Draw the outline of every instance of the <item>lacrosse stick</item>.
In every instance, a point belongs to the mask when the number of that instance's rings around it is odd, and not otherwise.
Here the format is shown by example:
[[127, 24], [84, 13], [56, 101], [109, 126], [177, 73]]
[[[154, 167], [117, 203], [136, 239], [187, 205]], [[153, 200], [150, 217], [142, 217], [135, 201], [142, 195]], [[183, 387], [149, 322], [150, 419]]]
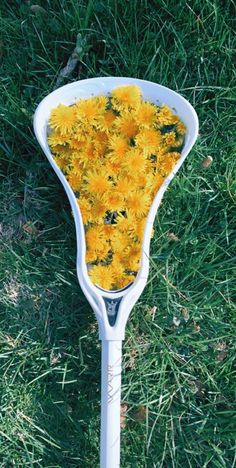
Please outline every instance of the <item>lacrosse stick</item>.
[[[99, 326], [99, 337], [102, 343], [101, 396], [101, 429], [100, 452], [100, 468], [118, 468], [120, 464], [120, 414], [122, 343], [125, 337], [125, 327], [131, 311], [141, 294], [146, 284], [149, 270], [149, 250], [153, 224], [160, 203], [164, 193], [190, 151], [196, 140], [198, 132], [198, 119], [196, 113], [190, 103], [179, 94], [165, 87], [155, 83], [133, 78], [113, 77], [101, 77], [83, 80], [66, 85], [54, 91], [44, 98], [37, 108], [34, 118], [34, 130], [38, 141], [49, 162], [62, 183], [70, 202], [74, 217], [77, 241], [77, 274], [80, 285], [96, 316]], [[113, 291], [103, 290], [92, 283], [89, 277], [85, 259], [86, 251], [85, 233], [82, 216], [74, 193], [66, 178], [56, 163], [50, 150], [47, 139], [48, 123], [51, 110], [61, 104], [72, 105], [79, 99], [102, 95], [108, 95], [115, 87], [124, 85], [136, 85], [141, 88], [144, 99], [158, 105], [167, 104], [186, 126], [186, 133], [181, 156], [157, 192], [147, 216], [142, 246], [141, 259], [141, 265], [135, 280], [122, 289]]]

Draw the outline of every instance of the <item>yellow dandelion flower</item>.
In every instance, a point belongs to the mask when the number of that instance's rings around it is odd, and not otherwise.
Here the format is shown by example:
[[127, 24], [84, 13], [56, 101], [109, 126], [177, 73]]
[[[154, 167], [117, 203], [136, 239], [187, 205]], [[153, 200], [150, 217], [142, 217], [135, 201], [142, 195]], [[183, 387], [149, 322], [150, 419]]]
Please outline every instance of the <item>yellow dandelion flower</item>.
[[67, 142], [65, 136], [63, 136], [60, 132], [56, 131], [52, 131], [48, 136], [48, 138], [47, 138], [49, 146], [53, 148], [57, 146], [58, 145], [65, 145]]
[[84, 163], [91, 162], [91, 161], [94, 162], [96, 154], [95, 152], [95, 148], [94, 144], [90, 141], [88, 141], [88, 142], [84, 144], [83, 148], [81, 148], [79, 155], [80, 160], [84, 162]]
[[92, 141], [93, 141], [93, 143], [95, 151], [95, 155], [97, 160], [103, 157], [105, 154], [107, 150], [107, 146], [108, 138], [105, 132], [97, 132]]
[[68, 166], [68, 162], [67, 159], [60, 156], [54, 156], [54, 159], [58, 167], [64, 172], [66, 172]]
[[72, 132], [76, 124], [76, 119], [77, 121], [76, 115], [75, 106], [66, 106], [62, 104], [59, 104], [56, 108], [52, 110], [50, 115], [49, 122], [50, 127], [60, 131], [63, 134], [67, 134], [68, 132]]
[[51, 150], [53, 154], [54, 156], [55, 154], [59, 156], [63, 153], [63, 149], [65, 148], [65, 145], [61, 145], [60, 144], [53, 146], [51, 149]]
[[138, 86], [134, 86], [130, 85], [131, 86], [121, 86], [114, 89], [113, 90], [111, 94], [112, 94], [112, 105], [113, 107], [118, 109], [131, 108], [135, 107], [139, 105], [141, 101], [141, 96], [142, 92], [140, 88]]
[[122, 252], [129, 246], [130, 240], [127, 234], [119, 231], [115, 231], [112, 238], [111, 239], [111, 244], [113, 252]]
[[122, 136], [118, 135], [113, 135], [109, 140], [108, 146], [109, 148], [113, 153], [111, 156], [111, 158], [115, 159], [119, 159], [123, 158], [126, 154], [129, 148], [129, 145], [127, 139]]
[[152, 187], [152, 195], [154, 198], [160, 188], [164, 180], [164, 178], [160, 173], [156, 173], [153, 180]]
[[119, 175], [117, 180], [121, 180], [123, 178], [128, 181], [128, 185], [126, 188], [126, 194], [127, 192], [127, 188], [134, 190], [136, 186], [136, 178], [137, 174], [136, 173], [132, 173], [125, 168], [124, 165], [125, 164], [122, 164], [121, 171]]
[[157, 118], [156, 120], [157, 124], [161, 125], [170, 125], [174, 123], [173, 120], [173, 112], [170, 108], [169, 106], [165, 105], [160, 108], [157, 114]]
[[106, 169], [108, 174], [113, 177], [116, 178], [121, 174], [122, 170], [122, 168], [121, 161], [119, 160], [113, 159], [115, 160], [107, 160], [106, 163], [105, 167]]
[[89, 271], [89, 276], [91, 280], [94, 284], [99, 286], [104, 289], [111, 290], [114, 283], [113, 272], [109, 266], [95, 265]]
[[176, 163], [177, 162], [181, 155], [181, 153], [177, 151], [173, 151], [170, 153], [166, 153], [172, 156], [171, 157], [175, 159]]
[[86, 251], [86, 263], [91, 263], [96, 262], [98, 257], [97, 253], [93, 250], [91, 250], [87, 248]]
[[85, 144], [85, 139], [82, 135], [75, 138], [72, 137], [69, 142], [69, 147], [74, 150], [79, 150], [83, 148]]
[[122, 265], [125, 270], [125, 262], [126, 254], [124, 254], [123, 250], [122, 252], [120, 251], [115, 251], [117, 252], [113, 252], [112, 259], [113, 262], [116, 262], [122, 264]]
[[98, 119], [99, 114], [94, 103], [91, 99], [80, 99], [80, 100], [76, 102], [76, 115], [78, 120], [82, 122], [85, 121], [85, 123], [89, 122], [91, 125], [96, 122], [97, 117]]
[[173, 158], [167, 158], [161, 162], [160, 170], [164, 175], [168, 175], [172, 170], [174, 167], [176, 162], [175, 161]]
[[93, 218], [95, 222], [103, 222], [103, 219], [106, 214], [106, 212], [108, 209], [108, 207], [106, 203], [103, 202], [105, 201], [100, 200], [96, 200], [93, 204], [91, 211], [92, 217]]
[[173, 114], [169, 113], [168, 116], [169, 123], [166, 125], [175, 125], [179, 123], [180, 121], [179, 117], [176, 114], [172, 113]]
[[172, 153], [168, 153], [160, 158], [158, 161], [157, 166], [159, 171], [165, 176], [166, 176], [171, 172], [174, 167], [176, 163], [176, 156], [174, 152]]
[[177, 130], [179, 134], [184, 135], [186, 132], [186, 127], [183, 122], [179, 121], [176, 126]]
[[128, 112], [126, 112], [116, 119], [115, 125], [120, 134], [126, 138], [134, 138], [138, 132], [139, 129], [137, 124], [135, 120], [132, 115]]
[[114, 277], [118, 276], [118, 277], [123, 275], [124, 273], [124, 266], [120, 260], [114, 255], [112, 259], [111, 265], [110, 263], [112, 269], [113, 269], [115, 273], [114, 272]]
[[111, 248], [109, 243], [104, 240], [104, 241], [97, 246], [96, 249], [95, 248], [98, 257], [98, 261], [102, 261], [107, 260], [110, 252], [111, 252]]
[[140, 267], [141, 257], [141, 244], [137, 243], [133, 243], [129, 248], [127, 253], [126, 262], [126, 268], [131, 271], [136, 272], [138, 271]]
[[68, 174], [67, 179], [68, 181], [73, 191], [79, 191], [81, 183], [81, 175], [79, 174], [77, 174], [72, 171]]
[[108, 139], [108, 137], [106, 133], [107, 132], [101, 131], [96, 131], [93, 136], [93, 140], [94, 144], [95, 144], [107, 147], [105, 146], [107, 146]]
[[105, 107], [102, 105], [98, 106], [98, 99], [96, 98], [91, 98], [87, 99], [81, 99], [76, 102], [75, 111], [76, 109], [76, 116], [78, 120], [79, 121], [83, 123], [88, 123], [91, 125], [95, 123], [99, 118], [102, 113], [105, 112]]
[[137, 232], [138, 230], [137, 225], [138, 227], [138, 222], [139, 222], [141, 218], [137, 218], [139, 219], [135, 219], [135, 221], [132, 227], [130, 227], [130, 229], [128, 233], [130, 238], [132, 242], [135, 242], [139, 240]]
[[110, 132], [112, 130], [114, 122], [115, 122], [116, 118], [116, 116], [114, 112], [110, 109], [108, 110], [106, 110], [99, 118], [96, 123], [97, 127], [102, 130], [106, 132]]
[[82, 177], [82, 181], [80, 187], [80, 191], [79, 189], [80, 195], [79, 200], [86, 200], [92, 205], [94, 201], [94, 195], [86, 191], [86, 183], [84, 179], [84, 174]]
[[[179, 135], [179, 133], [176, 139], [175, 147], [177, 148], [182, 147], [184, 140], [184, 135]], [[177, 150], [180, 152], [181, 152], [181, 150]]]
[[106, 172], [102, 171], [99, 172], [96, 170], [88, 172], [86, 177], [87, 183], [86, 190], [91, 193], [95, 195], [98, 194], [102, 194], [110, 189], [111, 185], [110, 181], [108, 180], [108, 176]]
[[137, 148], [133, 148], [127, 153], [127, 157], [124, 161], [123, 165], [126, 169], [128, 171], [132, 174], [143, 172], [145, 172], [147, 167], [147, 161], [144, 154]]
[[136, 233], [138, 238], [140, 242], [142, 242], [144, 234], [144, 230], [146, 225], [146, 216], [145, 218], [138, 220], [136, 227]]
[[96, 261], [102, 261], [106, 260], [108, 256], [111, 249], [109, 242], [102, 236], [102, 232], [100, 230], [98, 226], [91, 226], [93, 227], [89, 227], [86, 233], [86, 243], [88, 254], [86, 257], [86, 260], [88, 263]]
[[89, 222], [93, 221], [93, 219], [91, 215], [91, 205], [89, 201], [87, 199], [83, 198], [80, 198], [76, 200], [78, 204], [82, 215], [83, 223], [86, 224]]
[[87, 247], [91, 250], [95, 250], [97, 251], [98, 246], [105, 242], [104, 238], [100, 229], [98, 225], [94, 225], [94, 226], [89, 227], [85, 234]]
[[102, 235], [106, 241], [110, 241], [115, 231], [115, 225], [109, 224], [105, 224], [100, 227], [100, 231]]
[[108, 98], [105, 96], [102, 95], [91, 98], [91, 99], [95, 101], [96, 105], [97, 108], [99, 112], [103, 113], [107, 110], [106, 109], [108, 102]]
[[117, 278], [115, 280], [115, 288], [113, 289], [122, 289], [126, 287], [124, 286], [128, 286], [129, 282], [130, 284], [131, 282], [128, 278], [126, 274], [125, 273], [123, 277], [122, 275], [119, 279], [117, 274]]
[[172, 132], [169, 132], [163, 135], [163, 140], [165, 145], [172, 146], [176, 144], [176, 136], [175, 132], [171, 131]]
[[68, 163], [70, 163], [72, 155], [72, 152], [69, 146], [68, 145], [64, 145], [60, 153], [61, 156], [67, 159]]
[[116, 289], [121, 289], [125, 287], [129, 284], [133, 282], [133, 279], [131, 279], [136, 277], [132, 276], [128, 276], [127, 274], [124, 274], [124, 275], [120, 277], [115, 280], [116, 285]]
[[122, 194], [113, 189], [109, 191], [108, 191], [105, 193], [103, 198], [106, 205], [110, 211], [119, 211], [123, 209], [124, 209], [124, 198]]
[[150, 197], [147, 193], [140, 191], [134, 191], [129, 194], [126, 198], [126, 204], [128, 211], [129, 212], [133, 215], [138, 216], [142, 216], [147, 214], [150, 206]]
[[149, 102], [141, 102], [140, 106], [139, 106], [135, 112], [135, 118], [138, 125], [145, 127], [150, 127], [154, 124], [156, 116], [156, 109], [155, 105], [154, 105]]
[[127, 280], [125, 272], [124, 267], [121, 263], [115, 260], [114, 262], [114, 259], [110, 265], [109, 264], [112, 274], [115, 288], [118, 289], [123, 287], [124, 282], [125, 280], [125, 284], [128, 284], [129, 280]]
[[153, 178], [152, 174], [149, 173], [147, 176], [145, 173], [140, 173], [135, 177], [136, 187], [139, 189], [143, 188], [144, 190], [146, 186], [151, 186]]
[[74, 154], [71, 161], [71, 168], [72, 172], [78, 175], [80, 174], [82, 177], [83, 169], [83, 168], [80, 160], [78, 156]]
[[124, 215], [123, 220], [121, 216], [117, 218], [117, 227], [120, 232], [126, 233], [129, 237], [131, 241], [137, 241], [139, 236], [138, 235], [138, 224], [140, 221], [140, 219], [137, 220], [135, 216], [131, 216], [131, 215], [132, 214], [128, 213], [126, 218]]
[[[125, 177], [119, 177], [116, 183], [115, 187], [116, 191], [124, 195], [126, 194], [129, 186], [129, 178], [124, 176]], [[121, 169], [121, 166], [120, 167]]]
[[119, 213], [116, 219], [116, 225], [118, 230], [122, 232], [127, 232], [125, 233], [131, 234], [133, 231], [135, 226], [136, 220], [134, 216], [132, 216], [129, 212], [129, 215], [124, 215], [120, 213]]
[[164, 144], [163, 140], [162, 139], [162, 143], [161, 145], [158, 149], [156, 153], [157, 158], [165, 154], [169, 151], [169, 147], [168, 146]]
[[161, 142], [161, 134], [159, 131], [152, 129], [142, 129], [138, 134], [135, 139], [136, 143], [140, 149], [144, 152], [144, 154], [148, 156], [152, 154], [155, 154], [160, 146]]
[[[134, 190], [136, 187], [136, 181], [137, 173], [132, 173], [126, 168], [122, 164], [122, 171], [120, 175], [120, 177], [124, 177], [129, 183], [129, 190]], [[126, 192], [127, 194], [127, 189]]]

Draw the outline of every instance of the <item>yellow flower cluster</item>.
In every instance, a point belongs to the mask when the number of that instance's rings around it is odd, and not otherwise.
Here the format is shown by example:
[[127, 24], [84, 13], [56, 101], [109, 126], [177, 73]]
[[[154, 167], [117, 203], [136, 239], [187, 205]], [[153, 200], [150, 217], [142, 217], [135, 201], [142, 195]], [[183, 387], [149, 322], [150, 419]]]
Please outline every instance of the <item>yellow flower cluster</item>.
[[60, 105], [52, 110], [49, 121], [48, 143], [57, 164], [63, 172], [76, 195], [85, 226], [88, 270], [92, 282], [104, 289], [120, 289], [133, 281], [139, 269], [142, 242], [145, 222], [153, 200], [165, 177], [170, 173], [180, 156], [186, 129], [184, 125], [168, 106], [157, 106], [150, 102], [143, 100], [141, 90], [138, 86], [121, 86], [113, 90], [109, 96], [98, 96], [79, 100], [72, 106]]

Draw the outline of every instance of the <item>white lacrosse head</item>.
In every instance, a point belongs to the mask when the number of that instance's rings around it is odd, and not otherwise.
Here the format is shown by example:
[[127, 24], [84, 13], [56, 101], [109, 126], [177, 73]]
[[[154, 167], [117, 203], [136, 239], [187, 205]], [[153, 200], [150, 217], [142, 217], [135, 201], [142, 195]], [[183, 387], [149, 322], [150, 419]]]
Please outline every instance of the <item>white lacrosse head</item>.
[[[77, 274], [80, 285], [95, 313], [99, 324], [100, 338], [108, 340], [120, 340], [124, 339], [126, 323], [133, 306], [141, 294], [146, 284], [149, 271], [149, 252], [152, 229], [156, 214], [163, 195], [169, 184], [181, 166], [195, 142], [198, 134], [198, 118], [196, 112], [187, 100], [177, 93], [161, 85], [151, 82], [134, 78], [114, 77], [100, 77], [78, 81], [64, 86], [52, 92], [41, 101], [36, 110], [34, 118], [34, 129], [38, 142], [64, 187], [70, 202], [75, 222], [77, 242]], [[149, 101], [159, 106], [164, 104], [170, 107], [186, 126], [186, 132], [181, 156], [170, 173], [164, 180], [153, 201], [146, 222], [142, 246], [140, 269], [133, 283], [120, 290], [114, 291], [106, 291], [94, 285], [89, 277], [85, 258], [86, 252], [85, 231], [82, 216], [74, 193], [61, 169], [58, 167], [50, 150], [47, 139], [48, 122], [52, 110], [60, 104], [72, 105], [79, 99], [102, 95], [107, 95], [115, 88], [123, 85], [136, 85], [140, 87], [145, 101]]]

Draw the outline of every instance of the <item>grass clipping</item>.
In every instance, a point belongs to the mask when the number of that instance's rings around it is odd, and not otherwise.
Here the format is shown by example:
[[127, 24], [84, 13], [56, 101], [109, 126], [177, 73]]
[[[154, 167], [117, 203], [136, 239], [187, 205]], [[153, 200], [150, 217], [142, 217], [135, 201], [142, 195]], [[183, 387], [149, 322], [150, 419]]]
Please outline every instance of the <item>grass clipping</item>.
[[172, 170], [180, 156], [186, 130], [184, 125], [168, 106], [164, 105], [160, 107], [142, 99], [141, 89], [137, 86], [122, 86], [116, 88], [107, 96], [99, 96], [77, 100], [73, 106], [58, 105], [51, 113], [49, 120], [50, 131], [48, 137], [49, 146], [57, 164], [64, 174], [75, 194], [82, 214], [86, 236], [86, 260], [91, 281], [102, 288], [109, 290], [122, 288], [134, 280], [140, 266], [141, 250], [145, 222], [155, 195], [165, 179]]

